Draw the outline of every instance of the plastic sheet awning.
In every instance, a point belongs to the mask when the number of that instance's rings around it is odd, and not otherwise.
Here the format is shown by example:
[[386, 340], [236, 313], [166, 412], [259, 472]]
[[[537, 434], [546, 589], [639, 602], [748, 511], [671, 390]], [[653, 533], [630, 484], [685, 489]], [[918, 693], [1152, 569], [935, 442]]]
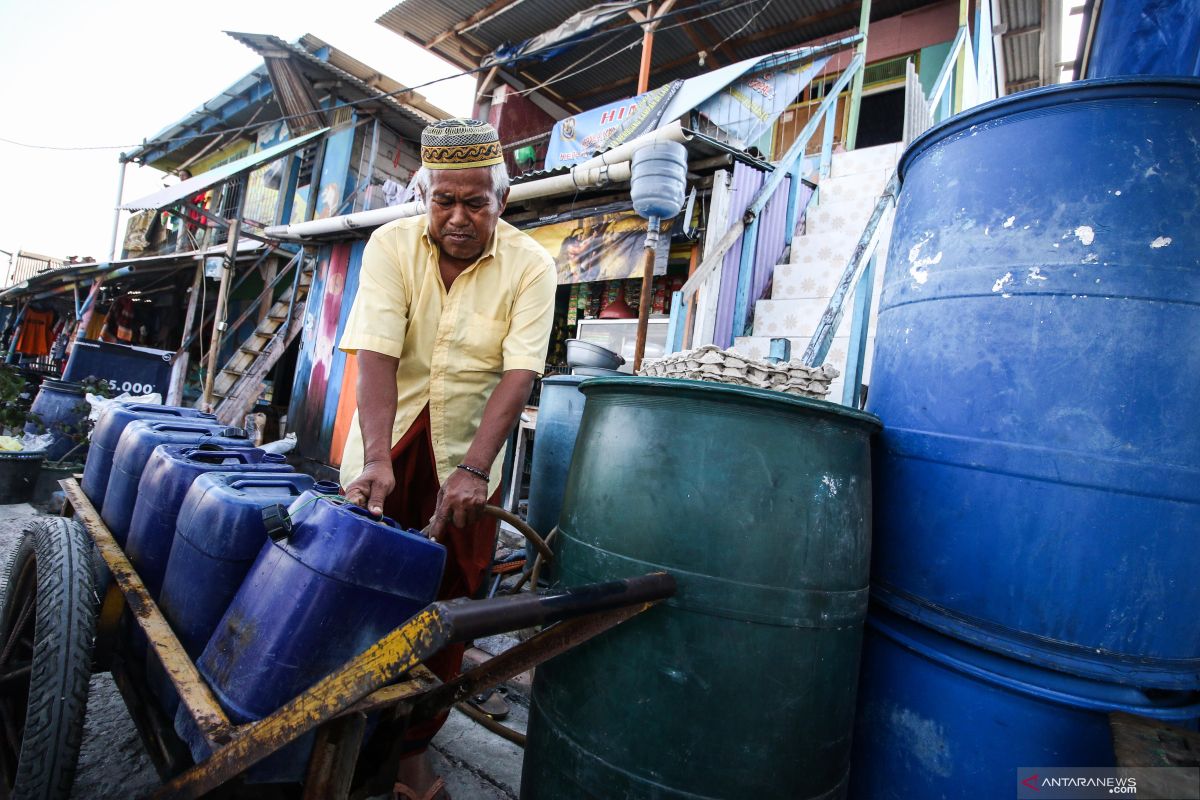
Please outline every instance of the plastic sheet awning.
[[293, 152], [325, 133], [329, 128], [321, 128], [220, 166], [214, 169], [121, 206], [123, 210], [163, 209], [208, 190], [212, 187], [228, 181]]

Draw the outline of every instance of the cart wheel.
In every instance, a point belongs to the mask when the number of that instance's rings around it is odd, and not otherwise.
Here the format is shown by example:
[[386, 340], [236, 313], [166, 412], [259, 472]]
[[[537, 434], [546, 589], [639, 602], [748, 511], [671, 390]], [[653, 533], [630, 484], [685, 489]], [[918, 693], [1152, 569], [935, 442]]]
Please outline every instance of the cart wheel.
[[23, 800], [66, 800], [71, 788], [81, 741], [87, 700], [92, 645], [95, 631], [95, 609], [90, 540], [79, 522], [59, 517], [48, 517], [31, 524], [9, 560], [0, 615], [0, 796]]

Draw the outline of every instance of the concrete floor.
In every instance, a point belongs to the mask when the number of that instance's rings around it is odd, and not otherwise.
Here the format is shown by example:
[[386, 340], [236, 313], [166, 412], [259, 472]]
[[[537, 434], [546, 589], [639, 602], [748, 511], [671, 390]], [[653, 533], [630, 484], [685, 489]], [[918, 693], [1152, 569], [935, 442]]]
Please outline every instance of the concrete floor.
[[[112, 679], [107, 673], [92, 675], [85, 728], [72, 800], [128, 800], [146, 795], [159, 781]], [[482, 727], [458, 711], [453, 711], [448, 721], [434, 741], [432, 747], [436, 770], [446, 779], [448, 789], [454, 800], [517, 800], [523, 753], [521, 748]], [[0, 563], [5, 563], [27, 525], [40, 513], [28, 504], [0, 506]], [[524, 733], [528, 713], [526, 700], [519, 692], [522, 687], [518, 685], [509, 694], [512, 710], [504, 723]]]

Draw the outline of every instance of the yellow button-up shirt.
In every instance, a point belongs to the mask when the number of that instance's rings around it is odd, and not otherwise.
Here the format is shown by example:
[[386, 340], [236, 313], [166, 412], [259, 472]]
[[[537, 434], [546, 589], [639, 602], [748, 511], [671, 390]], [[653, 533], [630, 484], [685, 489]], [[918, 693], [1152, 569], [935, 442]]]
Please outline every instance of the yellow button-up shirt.
[[[484, 407], [504, 371], [515, 369], [543, 372], [553, 320], [556, 274], [552, 257], [534, 240], [502, 220], [481, 257], [456, 278], [448, 292], [440, 276], [438, 248], [428, 234], [426, 215], [393, 221], [375, 231], [364, 250], [358, 289], [339, 347], [347, 353], [367, 350], [398, 358], [396, 416], [392, 432], [393, 447], [429, 403], [432, 439], [439, 481], [443, 482], [463, 459], [480, 424]], [[364, 446], [356, 410], [343, 453], [340, 476], [343, 487], [359, 476], [364, 466]], [[489, 495], [499, 486], [503, 447], [491, 469]]]

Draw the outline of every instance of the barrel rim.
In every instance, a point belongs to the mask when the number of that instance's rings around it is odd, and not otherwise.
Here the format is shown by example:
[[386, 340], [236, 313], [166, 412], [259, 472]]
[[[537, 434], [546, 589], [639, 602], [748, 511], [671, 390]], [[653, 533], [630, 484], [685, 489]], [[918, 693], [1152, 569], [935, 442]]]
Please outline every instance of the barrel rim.
[[683, 394], [698, 395], [703, 399], [718, 399], [722, 396], [732, 396], [766, 406], [817, 413], [843, 423], [852, 422], [868, 429], [870, 433], [876, 433], [883, 429], [883, 422], [873, 414], [826, 401], [806, 398], [770, 390], [697, 380], [638, 376], [627, 377], [591, 378], [582, 383], [579, 388], [586, 396], [597, 389], [618, 388], [644, 391], [659, 389], [666, 389]]
[[11, 461], [41, 461], [45, 459], [46, 454], [46, 450], [25, 450], [21, 451], [0, 451], [0, 462]]
[[912, 163], [936, 143], [973, 126], [1019, 112], [1090, 99], [1094, 97], [1113, 98], [1125, 96], [1158, 97], [1154, 90], [1188, 90], [1195, 95], [1193, 99], [1200, 101], [1200, 79], [1182, 76], [1123, 76], [1114, 78], [1092, 79], [1036, 88], [992, 100], [953, 116], [930, 128], [913, 140], [905, 150], [897, 166], [897, 173], [902, 183]]
[[51, 378], [45, 378], [39, 386], [39, 389], [45, 388], [66, 393], [76, 394], [82, 396], [86, 393], [82, 383]]
[[1136, 702], [1130, 695], [1140, 687], [1114, 683], [1097, 678], [1067, 673], [991, 650], [922, 625], [876, 603], [871, 603], [865, 625], [893, 643], [946, 669], [959, 673], [979, 682], [1039, 700], [1069, 707], [1096, 710], [1120, 710], [1161, 719], [1190, 719], [1200, 711], [1196, 690], [1170, 691], [1162, 695], [1145, 695], [1145, 702]]
[[541, 378], [541, 385], [567, 385], [578, 384], [590, 378], [584, 375], [568, 374], [557, 374]]

